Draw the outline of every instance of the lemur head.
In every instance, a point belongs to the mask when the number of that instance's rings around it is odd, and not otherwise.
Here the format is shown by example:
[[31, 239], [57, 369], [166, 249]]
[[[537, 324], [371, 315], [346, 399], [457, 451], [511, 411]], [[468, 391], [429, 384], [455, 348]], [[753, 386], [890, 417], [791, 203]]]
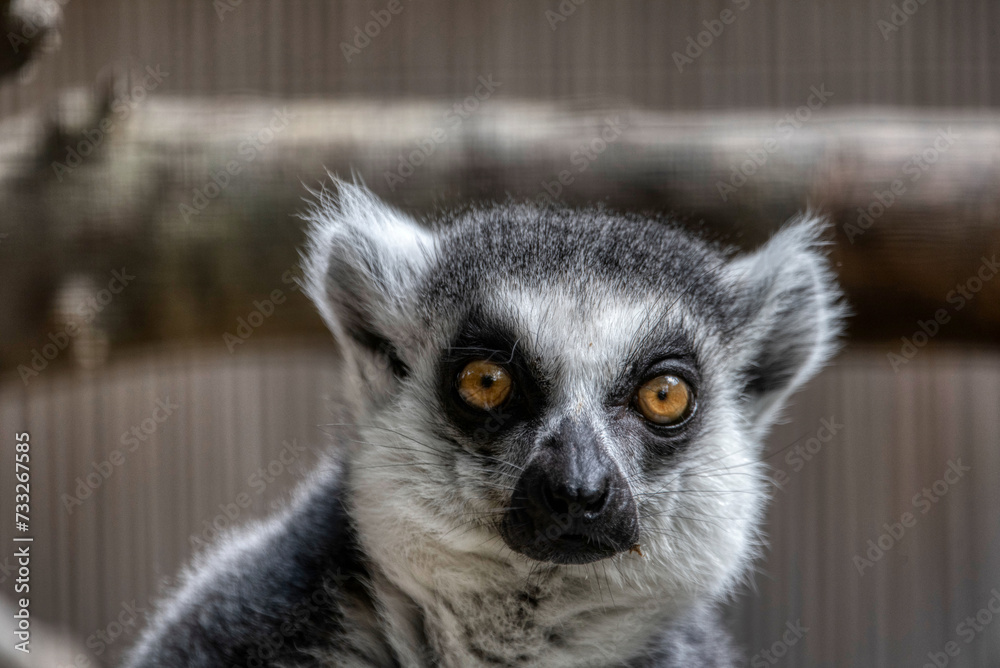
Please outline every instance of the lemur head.
[[594, 562], [612, 559], [618, 577], [697, 594], [725, 591], [753, 554], [765, 493], [760, 458], [762, 437], [786, 397], [820, 368], [834, 350], [842, 319], [838, 292], [818, 240], [823, 224], [806, 218], [791, 223], [754, 254], [738, 255], [704, 242], [678, 226], [638, 216], [513, 205], [466, 211], [433, 225], [420, 224], [384, 204], [362, 187], [340, 183], [336, 191], [318, 193], [306, 262], [306, 288], [366, 384], [366, 407], [352, 459], [352, 501], [369, 545], [416, 569], [487, 562], [520, 572], [541, 568], [588, 576]]

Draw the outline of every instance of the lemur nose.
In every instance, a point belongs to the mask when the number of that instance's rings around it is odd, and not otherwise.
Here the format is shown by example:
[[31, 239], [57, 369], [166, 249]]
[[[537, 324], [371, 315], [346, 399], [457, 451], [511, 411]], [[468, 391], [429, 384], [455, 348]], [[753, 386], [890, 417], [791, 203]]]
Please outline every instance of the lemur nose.
[[511, 505], [500, 528], [509, 547], [532, 558], [556, 563], [573, 564], [589, 563], [629, 549], [637, 542], [639, 530], [637, 509], [627, 481], [616, 461], [613, 449], [603, 442], [595, 428], [574, 416], [564, 420], [538, 444], [520, 476], [511, 497]]
[[555, 515], [568, 514], [566, 515], [581, 514], [586, 519], [594, 519], [607, 506], [611, 484], [610, 476], [605, 476], [598, 479], [578, 480], [573, 481], [545, 479], [540, 481], [539, 499], [549, 512]]
[[567, 420], [543, 443], [524, 480], [527, 500], [536, 512], [547, 514], [557, 523], [568, 529], [577, 524], [588, 525], [596, 521], [613, 503], [617, 486], [615, 480], [617, 470], [613, 460], [604, 450], [595, 431], [587, 425], [575, 420]]

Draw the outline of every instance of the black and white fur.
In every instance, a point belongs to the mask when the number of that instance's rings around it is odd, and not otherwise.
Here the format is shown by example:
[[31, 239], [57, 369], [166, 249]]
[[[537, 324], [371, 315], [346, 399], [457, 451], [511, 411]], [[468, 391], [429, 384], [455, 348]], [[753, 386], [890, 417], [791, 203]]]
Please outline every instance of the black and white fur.
[[[740, 256], [712, 245], [668, 222], [597, 210], [577, 211], [512, 204], [466, 211], [431, 225], [417, 223], [356, 185], [341, 183], [317, 195], [305, 265], [306, 289], [345, 351], [350, 383], [363, 387], [352, 424], [288, 512], [229, 538], [195, 565], [128, 661], [127, 666], [547, 666], [731, 666], [736, 659], [727, 634], [717, 620], [716, 606], [743, 580], [762, 543], [758, 531], [766, 496], [761, 459], [762, 439], [788, 395], [816, 373], [835, 350], [844, 310], [820, 240], [824, 224], [807, 216], [791, 222], [757, 252]], [[536, 561], [509, 548], [497, 529], [513, 480], [547, 434], [565, 419], [587, 424], [626, 479], [638, 509], [640, 550], [580, 565]], [[456, 353], [470, 331], [500, 341], [489, 350], [521, 359], [542, 388], [533, 419], [522, 423], [500, 413], [492, 424], [472, 432], [452, 421], [442, 389], [443, 361]], [[665, 439], [651, 434], [616, 392], [631, 385], [648, 363], [659, 360], [686, 365], [696, 389], [698, 412], [682, 432]]]

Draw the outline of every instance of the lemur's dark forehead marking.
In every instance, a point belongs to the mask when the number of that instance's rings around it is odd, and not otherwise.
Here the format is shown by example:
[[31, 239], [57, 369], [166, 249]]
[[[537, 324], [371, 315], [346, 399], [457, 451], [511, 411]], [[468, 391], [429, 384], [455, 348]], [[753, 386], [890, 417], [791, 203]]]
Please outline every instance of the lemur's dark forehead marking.
[[478, 307], [473, 307], [462, 318], [454, 334], [447, 344], [446, 355], [454, 357], [466, 357], [473, 356], [506, 365], [529, 365], [532, 361], [527, 350], [529, 345], [524, 336], [511, 328], [511, 323], [505, 320], [493, 318], [486, 314]]
[[672, 295], [697, 306], [699, 316], [721, 326], [729, 315], [728, 301], [719, 274], [727, 259], [723, 252], [682, 229], [667, 222], [597, 210], [571, 211], [538, 208], [526, 205], [503, 205], [464, 213], [443, 226], [440, 232], [440, 264], [432, 271], [422, 297], [431, 305], [465, 306], [484, 290], [501, 283], [532, 291], [543, 291], [557, 285], [580, 291], [581, 297], [632, 300], [662, 296], [664, 308]]

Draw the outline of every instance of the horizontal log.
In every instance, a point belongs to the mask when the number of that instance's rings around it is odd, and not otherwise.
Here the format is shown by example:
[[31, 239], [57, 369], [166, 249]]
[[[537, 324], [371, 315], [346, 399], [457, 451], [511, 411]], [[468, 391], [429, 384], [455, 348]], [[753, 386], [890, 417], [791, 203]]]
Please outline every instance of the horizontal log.
[[[1000, 341], [1000, 280], [991, 280], [989, 267], [1000, 246], [1000, 114], [982, 112], [826, 109], [819, 94], [813, 106], [773, 112], [679, 115], [605, 106], [554, 105], [488, 98], [450, 102], [419, 100], [392, 103], [358, 100], [175, 99], [156, 97], [157, 75], [152, 69], [98, 94], [73, 90], [46, 112], [5, 122], [0, 128], [0, 235], [0, 298], [11, 307], [0, 323], [0, 362], [10, 372], [64, 326], [80, 303], [101, 290], [123, 266], [137, 278], [96, 315], [70, 357], [94, 364], [120, 345], [182, 339], [219, 339], [253, 308], [253, 300], [292, 286], [283, 279], [296, 262], [304, 184], [317, 185], [330, 171], [346, 176], [354, 173], [390, 202], [420, 215], [460, 204], [513, 197], [674, 215], [724, 243], [752, 247], [805, 207], [830, 215], [833, 258], [854, 311], [851, 336], [888, 345], [944, 313], [935, 339]], [[310, 306], [295, 294], [259, 335], [317, 333], [322, 329]]]

